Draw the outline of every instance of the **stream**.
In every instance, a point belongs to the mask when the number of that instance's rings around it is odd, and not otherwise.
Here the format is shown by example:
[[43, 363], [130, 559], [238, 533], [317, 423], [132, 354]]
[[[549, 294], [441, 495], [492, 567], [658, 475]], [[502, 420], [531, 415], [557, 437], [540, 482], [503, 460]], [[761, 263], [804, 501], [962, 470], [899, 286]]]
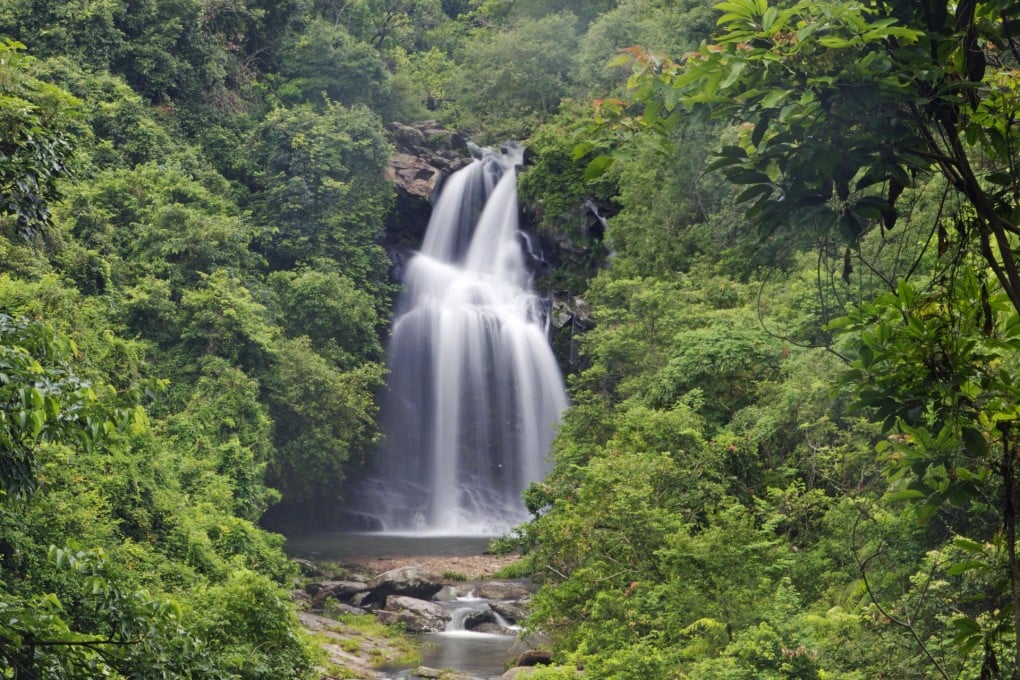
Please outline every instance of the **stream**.
[[[430, 668], [451, 670], [467, 676], [484, 680], [498, 679], [511, 661], [529, 648], [517, 635], [518, 627], [490, 608], [490, 602], [505, 602], [478, 597], [479, 587], [485, 584], [485, 580], [456, 582], [432, 599], [450, 613], [451, 618], [444, 632], [415, 634], [421, 642], [421, 665]], [[288, 537], [286, 549], [290, 555], [318, 562], [363, 563], [382, 558], [396, 558], [412, 564], [417, 556], [423, 559], [470, 557], [482, 555], [488, 547], [489, 536], [406, 533], [350, 533], [334, 531]], [[384, 666], [379, 669], [387, 680], [402, 680], [415, 677], [413, 668]], [[501, 631], [500, 633], [469, 630], [481, 617], [494, 621], [483, 627]], [[510, 581], [524, 586], [525, 581]]]

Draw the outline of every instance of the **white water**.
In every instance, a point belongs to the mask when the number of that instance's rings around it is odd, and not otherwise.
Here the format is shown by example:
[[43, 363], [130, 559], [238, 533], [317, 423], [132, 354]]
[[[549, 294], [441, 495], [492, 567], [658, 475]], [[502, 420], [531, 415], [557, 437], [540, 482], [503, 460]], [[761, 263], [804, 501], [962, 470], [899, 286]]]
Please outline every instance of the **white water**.
[[523, 490], [548, 472], [548, 451], [560, 414], [567, 404], [562, 378], [546, 337], [546, 306], [532, 289], [518, 225], [516, 167], [522, 159], [519, 148], [500, 154], [487, 152], [448, 179], [435, 206], [420, 253], [408, 263], [388, 353], [390, 376], [383, 405], [385, 442], [372, 478], [362, 484], [362, 508], [383, 530], [433, 532], [457, 534], [500, 533], [528, 518], [520, 497]]

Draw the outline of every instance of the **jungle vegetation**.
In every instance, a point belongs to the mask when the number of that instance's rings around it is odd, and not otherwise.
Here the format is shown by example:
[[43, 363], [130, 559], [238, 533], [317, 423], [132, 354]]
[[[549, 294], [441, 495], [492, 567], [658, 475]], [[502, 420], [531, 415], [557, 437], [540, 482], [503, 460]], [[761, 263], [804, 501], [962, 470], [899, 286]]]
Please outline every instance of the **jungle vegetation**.
[[[295, 573], [278, 536], [258, 527], [268, 508], [281, 503], [307, 511], [341, 504], [342, 482], [371, 455], [392, 294], [385, 228], [396, 197], [384, 174], [391, 148], [387, 124], [434, 118], [482, 143], [523, 139], [534, 160], [520, 178], [527, 214], [561, 266], [539, 278], [545, 290], [581, 296], [594, 307], [594, 328], [580, 336], [581, 363], [569, 379], [572, 403], [552, 451], [554, 472], [525, 493], [535, 518], [502, 542], [526, 555], [522, 568], [542, 583], [528, 625], [548, 634], [558, 663], [533, 677], [613, 679], [1020, 678], [1020, 562], [1016, 547], [1020, 397], [1020, 174], [1017, 145], [1020, 6], [1008, 0], [776, 0], [5, 0], [0, 12], [0, 678], [313, 678], [317, 656], [299, 630], [287, 592]], [[606, 234], [585, 233], [580, 210], [586, 198], [609, 216]]]

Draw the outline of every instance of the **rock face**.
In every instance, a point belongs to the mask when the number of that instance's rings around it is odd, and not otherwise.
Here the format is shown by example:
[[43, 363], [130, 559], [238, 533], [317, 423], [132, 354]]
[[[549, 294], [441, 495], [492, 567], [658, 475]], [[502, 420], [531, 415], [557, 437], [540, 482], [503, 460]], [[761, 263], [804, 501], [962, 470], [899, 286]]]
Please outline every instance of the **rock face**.
[[363, 604], [386, 602], [389, 596], [394, 595], [404, 596], [424, 600], [428, 600], [443, 588], [443, 584], [439, 577], [428, 573], [414, 566], [407, 566], [382, 573], [367, 583], [369, 595], [362, 600]]
[[388, 127], [397, 152], [391, 158], [387, 174], [397, 190], [397, 208], [389, 220], [387, 240], [390, 244], [406, 248], [414, 248], [420, 244], [431, 214], [433, 196], [445, 177], [471, 161], [465, 138], [458, 133], [444, 129], [435, 120], [409, 124], [393, 123]]
[[587, 366], [580, 352], [580, 337], [595, 326], [593, 306], [579, 296], [573, 295], [564, 290], [553, 295], [550, 312], [550, 324], [552, 328], [552, 341], [557, 355], [563, 363], [566, 372], [579, 372]]

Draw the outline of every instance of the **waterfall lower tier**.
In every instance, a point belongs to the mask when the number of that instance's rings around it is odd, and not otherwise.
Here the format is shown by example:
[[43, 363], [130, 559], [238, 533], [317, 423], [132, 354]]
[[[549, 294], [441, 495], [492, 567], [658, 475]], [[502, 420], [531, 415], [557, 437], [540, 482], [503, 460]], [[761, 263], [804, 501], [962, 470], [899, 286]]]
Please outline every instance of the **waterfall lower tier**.
[[546, 307], [532, 289], [519, 234], [516, 179], [520, 150], [499, 154], [487, 152], [448, 179], [436, 204], [421, 251], [408, 264], [388, 351], [390, 377], [383, 403], [384, 442], [369, 479], [361, 483], [359, 507], [388, 530], [429, 530], [453, 533], [498, 533], [528, 518], [520, 497], [523, 490], [548, 472], [548, 450], [561, 413], [567, 404], [563, 381], [546, 336]]

